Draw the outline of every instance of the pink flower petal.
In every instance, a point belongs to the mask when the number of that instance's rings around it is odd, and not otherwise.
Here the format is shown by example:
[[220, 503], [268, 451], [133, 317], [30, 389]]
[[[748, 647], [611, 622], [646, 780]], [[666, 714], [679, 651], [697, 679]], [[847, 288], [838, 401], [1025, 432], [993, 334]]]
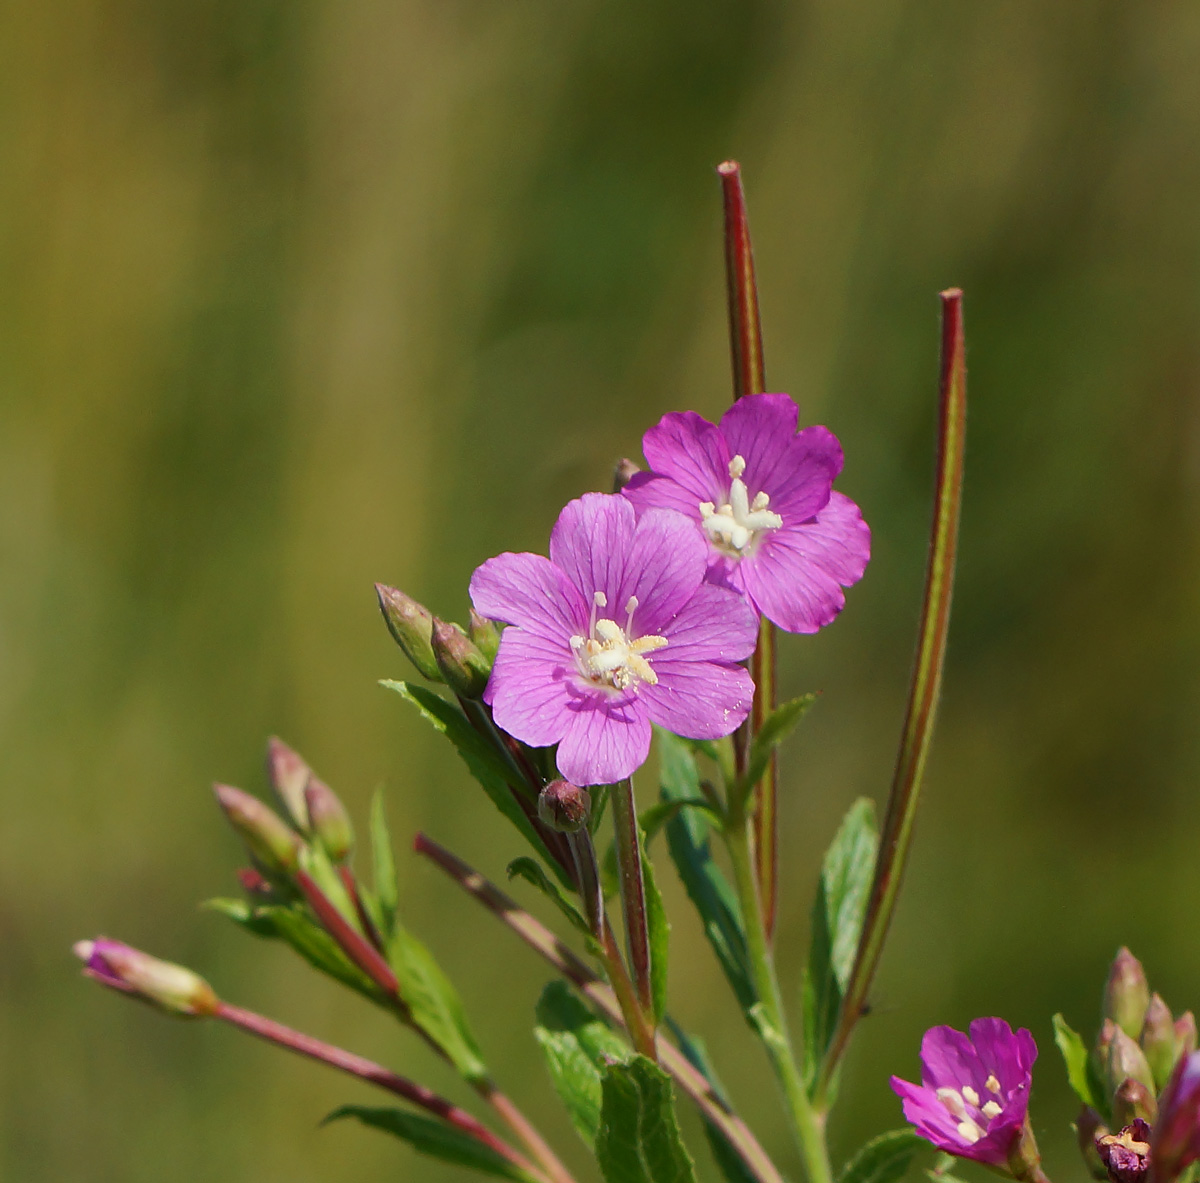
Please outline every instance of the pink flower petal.
[[484, 699], [492, 706], [495, 723], [506, 732], [535, 747], [551, 746], [560, 740], [573, 720], [571, 678], [575, 673], [574, 658], [563, 642], [523, 628], [511, 628], [504, 630]]
[[682, 737], [694, 739], [718, 739], [730, 734], [747, 718], [753, 699], [754, 684], [748, 672], [743, 667], [709, 662], [681, 662], [674, 666], [660, 659], [654, 663], [660, 682], [640, 688], [640, 695], [649, 719], [654, 723]]
[[636, 513], [629, 502], [617, 495], [590, 493], [568, 503], [559, 516], [550, 537], [550, 561], [564, 572], [578, 590], [590, 614], [593, 593], [601, 591], [607, 599], [610, 610], [615, 612], [623, 610], [616, 602], [619, 597], [636, 528]]
[[718, 500], [729, 487], [729, 462], [732, 456], [719, 429], [696, 413], [691, 411], [665, 415], [658, 425], [646, 432], [643, 438], [643, 451], [651, 470], [674, 480], [695, 497], [696, 503]]
[[566, 638], [586, 628], [587, 610], [579, 593], [560, 569], [543, 556], [527, 553], [504, 553], [489, 560], [476, 569], [470, 583], [470, 595], [475, 609], [485, 617], [526, 628], [544, 635]]
[[575, 785], [585, 786], [614, 783], [632, 775], [645, 761], [649, 752], [652, 731], [643, 705], [636, 696], [617, 698], [599, 690], [595, 695], [580, 699], [571, 713], [567, 731], [559, 745], [557, 762], [560, 773]]

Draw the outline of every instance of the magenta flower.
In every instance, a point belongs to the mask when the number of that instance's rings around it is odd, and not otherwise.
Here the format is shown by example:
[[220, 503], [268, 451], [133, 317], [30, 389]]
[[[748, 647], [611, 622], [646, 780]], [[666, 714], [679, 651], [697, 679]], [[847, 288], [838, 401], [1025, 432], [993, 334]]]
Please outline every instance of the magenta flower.
[[1156, 1180], [1160, 1183], [1170, 1183], [1190, 1164], [1200, 1159], [1200, 1052], [1194, 1051], [1180, 1058], [1159, 1099], [1158, 1112], [1151, 1141], [1151, 1160]]
[[1022, 1029], [1015, 1034], [1006, 1022], [997, 1018], [979, 1018], [970, 1023], [970, 1037], [947, 1026], [932, 1027], [923, 1038], [921, 1047], [922, 1085], [918, 1086], [892, 1076], [891, 1087], [902, 1098], [905, 1118], [917, 1128], [917, 1132], [944, 1152], [1005, 1169], [1026, 1122], [1033, 1064], [1038, 1052], [1030, 1031]]
[[716, 427], [694, 412], [668, 414], [643, 437], [643, 451], [652, 471], [635, 475], [622, 492], [641, 512], [653, 507], [672, 508], [689, 516], [709, 549], [709, 581], [731, 587], [746, 596], [754, 608], [786, 631], [812, 634], [832, 621], [845, 605], [843, 589], [860, 580], [870, 554], [870, 532], [854, 502], [831, 488], [844, 463], [839, 442], [825, 427], [811, 426], [797, 433], [798, 407], [787, 394], [758, 394], [737, 399]]
[[566, 505], [551, 534], [550, 556], [506, 553], [485, 562], [473, 575], [469, 591], [477, 612], [515, 627], [505, 628], [485, 696], [500, 727], [530, 746], [558, 745], [557, 764], [563, 776], [579, 786], [612, 783], [631, 775], [649, 753], [652, 722], [686, 738], [718, 738], [730, 734], [748, 715], [754, 684], [739, 663], [753, 652], [757, 631], [755, 616], [732, 591], [706, 584], [707, 546], [689, 522], [677, 513], [657, 508], [637, 518], [632, 504], [615, 495], [589, 494]]

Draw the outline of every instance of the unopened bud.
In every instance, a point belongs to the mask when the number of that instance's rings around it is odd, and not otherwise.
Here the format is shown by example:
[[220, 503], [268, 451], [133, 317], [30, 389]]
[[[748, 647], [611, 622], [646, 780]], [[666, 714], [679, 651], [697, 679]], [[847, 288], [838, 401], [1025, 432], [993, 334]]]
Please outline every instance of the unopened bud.
[[589, 792], [562, 779], [558, 779], [543, 787], [538, 799], [538, 813], [541, 820], [548, 826], [557, 831], [566, 833], [577, 832], [586, 825], [590, 816], [591, 800]]
[[1195, 1017], [1191, 1011], [1186, 1011], [1174, 1024], [1176, 1060], [1188, 1055], [1197, 1050], [1197, 1027]]
[[1156, 1183], [1171, 1183], [1188, 1167], [1200, 1158], [1200, 1053], [1192, 1052], [1179, 1060], [1160, 1099], [1159, 1114], [1151, 1139], [1151, 1145]]
[[634, 475], [642, 471], [639, 465], [628, 458], [621, 458], [614, 467], [612, 490], [614, 494], [619, 493], [626, 487]]
[[472, 607], [469, 619], [468, 634], [472, 642], [477, 646], [490, 666], [494, 661], [499, 647], [502, 629], [498, 623], [479, 614]]
[[302, 833], [309, 830], [309, 821], [305, 799], [305, 790], [313, 773], [306, 761], [293, 749], [277, 737], [271, 737], [268, 743], [266, 762], [267, 775], [277, 802], [286, 816]]
[[1099, 1114], [1089, 1106], [1083, 1106], [1074, 1126], [1081, 1154], [1092, 1177], [1097, 1180], [1105, 1180], [1109, 1177], [1106, 1165], [1099, 1153], [1097, 1146], [1098, 1139], [1109, 1134], [1110, 1130], [1102, 1121]]
[[397, 589], [379, 583], [375, 585], [381, 611], [392, 637], [422, 676], [431, 681], [439, 682], [443, 680], [434, 657], [431, 641], [434, 617], [426, 608]]
[[1141, 1183], [1149, 1173], [1151, 1157], [1151, 1127], [1145, 1120], [1135, 1119], [1116, 1134], [1107, 1134], [1097, 1138], [1096, 1149], [1107, 1170], [1108, 1177], [1115, 1183]]
[[442, 677], [448, 686], [463, 698], [474, 699], [481, 697], [491, 674], [492, 664], [457, 624], [445, 622], [435, 618], [432, 635], [432, 646], [437, 665]]
[[1152, 1071], [1156, 1088], [1161, 1088], [1169, 1077], [1176, 1058], [1176, 1040], [1173, 1016], [1160, 995], [1154, 992], [1148, 1005], [1139, 1041]]
[[348, 813], [340, 799], [326, 784], [314, 778], [309, 781], [305, 794], [305, 798], [313, 834], [333, 862], [340, 863], [349, 855], [354, 841], [352, 825]]
[[286, 875], [296, 871], [303, 843], [299, 836], [265, 804], [255, 797], [231, 786], [218, 784], [213, 786], [218, 803], [231, 824], [243, 839], [252, 855], [266, 871]]
[[124, 944], [101, 937], [93, 941], [80, 941], [74, 947], [75, 954], [85, 963], [84, 974], [103, 984], [151, 1003], [172, 1014], [183, 1017], [207, 1017], [217, 1012], [219, 1001], [207, 982], [186, 968], [160, 960]]
[[1118, 1027], [1115, 1031], [1109, 1050], [1107, 1077], [1110, 1093], [1115, 1098], [1118, 1091], [1127, 1081], [1135, 1081], [1140, 1083], [1153, 1093], [1154, 1087], [1153, 1075], [1145, 1055], [1137, 1043]]
[[1105, 987], [1103, 1006], [1104, 1017], [1113, 1020], [1126, 1034], [1135, 1039], [1140, 1035], [1150, 997], [1149, 987], [1143, 967], [1136, 957], [1125, 947], [1121, 947], [1113, 961]]
[[1138, 1080], [1126, 1079], [1116, 1090], [1113, 1099], [1112, 1113], [1114, 1126], [1124, 1127], [1139, 1119], [1152, 1124], [1157, 1116], [1157, 1103], [1154, 1091]]

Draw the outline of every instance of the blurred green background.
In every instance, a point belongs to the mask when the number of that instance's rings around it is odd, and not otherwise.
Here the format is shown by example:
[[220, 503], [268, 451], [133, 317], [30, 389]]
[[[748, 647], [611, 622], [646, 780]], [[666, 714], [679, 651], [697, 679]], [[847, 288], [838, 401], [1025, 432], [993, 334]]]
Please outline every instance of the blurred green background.
[[[371, 581], [394, 582], [447, 616], [465, 615], [469, 572], [499, 549], [539, 549], [565, 500], [608, 482], [610, 467], [664, 411], [691, 407], [716, 418], [729, 398], [716, 162], [735, 155], [745, 166], [764, 306], [769, 382], [842, 437], [848, 460], [841, 484], [875, 529], [874, 561], [835, 628], [784, 644], [784, 690], [824, 696], [783, 757], [785, 882], [779, 956], [793, 998], [817, 858], [850, 801], [885, 792], [906, 691], [929, 510], [939, 288], [965, 287], [972, 400], [961, 568], [943, 712], [906, 892], [832, 1131], [836, 1154], [900, 1120], [886, 1075], [914, 1073], [923, 1028], [995, 1013], [1032, 1028], [1042, 1048], [1033, 1113], [1052, 1177], [1080, 1177], [1049, 1017], [1057, 1008], [1090, 1033], [1107, 960], [1128, 941], [1176, 1010], [1200, 1004], [1197, 709], [1200, 705], [1200, 211], [1200, 8], [1182, 0], [1004, 0], [986, 5], [937, 0], [340, 0], [63, 0], [0, 6], [0, 647], [0, 1177], [17, 1181], [293, 1183], [459, 1179], [376, 1133], [316, 1122], [366, 1090], [216, 1026], [176, 1024], [79, 981], [69, 944], [100, 931], [201, 969], [225, 995], [463, 1095], [418, 1041], [194, 904], [230, 890], [239, 851], [208, 796], [214, 778], [261, 790], [264, 737], [275, 731], [297, 746], [362, 816], [370, 791], [385, 782], [397, 835], [425, 828], [498, 877], [518, 840], [379, 678], [408, 672], [376, 614]], [[535, 959], [402, 848], [404, 907], [456, 976], [500, 1079], [578, 1164], [583, 1152], [559, 1115], [527, 1029], [544, 972]], [[765, 1069], [666, 865], [674, 913], [672, 1008], [708, 1039], [727, 1085], [788, 1174], [799, 1172]]]

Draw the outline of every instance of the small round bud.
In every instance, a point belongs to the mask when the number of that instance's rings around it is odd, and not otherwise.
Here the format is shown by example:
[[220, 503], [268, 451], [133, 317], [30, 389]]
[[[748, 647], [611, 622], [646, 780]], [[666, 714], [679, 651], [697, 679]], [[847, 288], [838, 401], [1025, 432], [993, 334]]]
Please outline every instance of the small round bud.
[[538, 798], [538, 813], [541, 820], [548, 826], [557, 831], [566, 833], [577, 832], [586, 825], [590, 816], [591, 800], [588, 791], [559, 778], [543, 788]]

